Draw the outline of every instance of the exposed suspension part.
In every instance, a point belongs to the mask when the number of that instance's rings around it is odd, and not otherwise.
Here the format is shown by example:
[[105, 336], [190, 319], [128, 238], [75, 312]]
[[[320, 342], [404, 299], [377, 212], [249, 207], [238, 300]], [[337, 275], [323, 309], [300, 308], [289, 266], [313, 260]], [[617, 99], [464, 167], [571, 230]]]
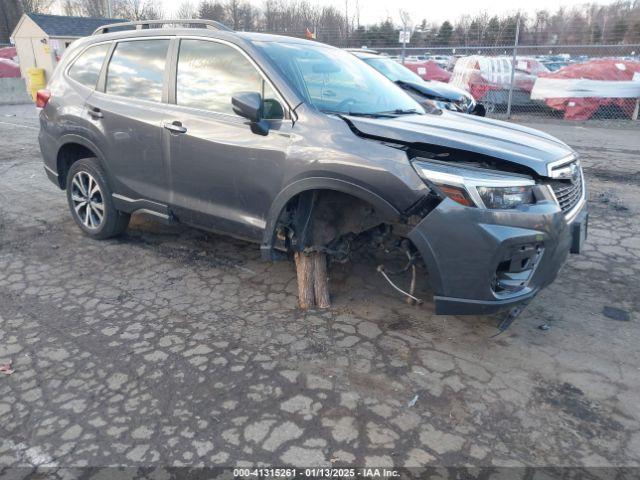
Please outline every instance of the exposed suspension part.
[[[422, 304], [423, 300], [414, 296], [416, 284], [416, 278], [417, 274], [416, 269], [416, 265], [417, 253], [412, 252], [410, 242], [404, 238], [397, 247], [403, 250], [408, 260], [404, 267], [395, 271], [385, 269], [384, 265], [381, 264], [377, 266], [377, 270], [394, 289], [405, 296], [408, 304]], [[411, 271], [411, 278], [409, 292], [406, 291], [401, 288], [391, 279], [389, 275], [401, 275], [410, 271]]]

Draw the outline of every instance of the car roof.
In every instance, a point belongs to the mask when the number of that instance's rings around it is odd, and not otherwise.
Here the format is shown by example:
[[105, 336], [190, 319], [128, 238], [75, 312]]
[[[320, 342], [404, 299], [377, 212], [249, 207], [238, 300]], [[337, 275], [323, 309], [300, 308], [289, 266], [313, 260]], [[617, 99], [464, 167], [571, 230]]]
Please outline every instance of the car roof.
[[138, 29], [116, 30], [106, 33], [98, 33], [84, 38], [83, 40], [90, 43], [111, 40], [121, 40], [131, 38], [139, 38], [149, 36], [199, 36], [209, 38], [213, 38], [231, 41], [236, 40], [241, 40], [236, 43], [272, 42], [294, 44], [319, 46], [329, 48], [337, 48], [320, 42], [288, 36], [264, 33], [248, 32], [239, 32], [231, 30], [215, 30], [204, 28], [196, 28], [176, 27], [174, 28], [150, 28]]
[[250, 32], [232, 32], [237, 36], [253, 42], [272, 42], [296, 44], [302, 44], [318, 46], [324, 46], [333, 48], [337, 48], [320, 42], [288, 36], [264, 33]]
[[[190, 28], [181, 26], [176, 28], [148, 28], [121, 30], [115, 30], [105, 33], [97, 33], [74, 42], [69, 50], [72, 55], [66, 55], [66, 61], [70, 62], [75, 58], [72, 52], [81, 50], [93, 44], [104, 42], [115, 42], [123, 40], [159, 37], [197, 37], [205, 39], [213, 39], [225, 41], [235, 45], [249, 54], [255, 54], [260, 52], [255, 43], [260, 42], [276, 42], [286, 44], [312, 45], [318, 47], [339, 50], [338, 48], [318, 42], [292, 37], [260, 33], [238, 32], [224, 29], [216, 30], [205, 28]], [[282, 90], [280, 92], [290, 107], [298, 104], [303, 100], [295, 90], [283, 79], [281, 74], [268, 59], [262, 59], [268, 61], [260, 63], [262, 68], [269, 77], [279, 76], [283, 82], [280, 86]], [[254, 60], [261, 60], [253, 56]]]

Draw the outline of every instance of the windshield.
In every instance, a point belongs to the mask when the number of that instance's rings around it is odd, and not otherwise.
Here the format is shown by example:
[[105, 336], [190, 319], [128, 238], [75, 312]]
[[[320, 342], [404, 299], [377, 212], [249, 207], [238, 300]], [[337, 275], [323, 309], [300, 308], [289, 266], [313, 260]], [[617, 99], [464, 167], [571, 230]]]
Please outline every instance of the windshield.
[[379, 73], [365, 64], [350, 53], [329, 47], [304, 44], [269, 42], [255, 42], [279, 68], [303, 99], [325, 113], [340, 113], [356, 115], [392, 115], [406, 113], [424, 113], [422, 107], [402, 90]]
[[393, 82], [400, 81], [420, 84], [424, 81], [415, 73], [402, 65], [392, 60], [384, 58], [368, 58], [364, 60], [366, 62]]

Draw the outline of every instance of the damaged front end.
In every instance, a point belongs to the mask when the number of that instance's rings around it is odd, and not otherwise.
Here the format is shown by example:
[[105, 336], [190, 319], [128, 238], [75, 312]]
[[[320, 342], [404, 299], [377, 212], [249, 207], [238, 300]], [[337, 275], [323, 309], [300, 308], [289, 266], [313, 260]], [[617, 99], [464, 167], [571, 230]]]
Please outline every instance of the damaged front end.
[[[287, 252], [320, 252], [334, 262], [346, 261], [361, 244], [377, 247], [388, 256], [376, 270], [410, 302], [420, 302], [419, 295], [415, 293], [416, 267], [424, 264], [432, 288], [436, 314], [487, 314], [510, 311], [503, 323], [504, 329], [541, 289], [553, 282], [570, 252], [579, 253], [587, 232], [586, 190], [580, 162], [570, 148], [553, 137], [522, 127], [460, 115], [453, 117], [445, 113], [442, 123], [437, 123], [428, 115], [375, 119], [340, 116], [355, 135], [392, 149], [398, 170], [379, 168], [388, 174], [382, 182], [365, 182], [359, 193], [328, 188], [304, 192], [288, 203], [278, 218], [274, 247]], [[401, 191], [409, 201], [402, 209], [386, 211], [385, 205], [398, 205], [393, 202], [376, 202], [364, 195], [365, 188], [382, 198]], [[395, 253], [403, 262], [399, 268], [386, 267]], [[264, 251], [272, 251], [267, 241]]]
[[430, 194], [423, 199], [426, 207], [406, 211], [408, 231], [403, 232], [423, 259], [434, 294], [436, 314], [488, 314], [506, 310], [517, 311], [543, 288], [554, 281], [569, 252], [579, 253], [587, 232], [586, 190], [581, 167], [576, 155], [567, 145], [549, 135], [526, 127], [465, 115], [443, 114], [439, 119], [429, 115], [403, 117], [387, 120], [345, 118], [354, 133], [362, 137], [404, 150], [414, 170], [429, 188]]
[[555, 179], [537, 178], [533, 175], [449, 163], [429, 158], [413, 157], [412, 162], [417, 172], [443, 200], [418, 223], [408, 235], [424, 260], [435, 295], [436, 314], [487, 314], [511, 308], [532, 298], [539, 290], [552, 282], [571, 251], [575, 251], [586, 235], [585, 193], [579, 163], [574, 159], [568, 159], [567, 163], [576, 165], [580, 175], [563, 184], [562, 189], [570, 189], [576, 197], [564, 205], [556, 196]]

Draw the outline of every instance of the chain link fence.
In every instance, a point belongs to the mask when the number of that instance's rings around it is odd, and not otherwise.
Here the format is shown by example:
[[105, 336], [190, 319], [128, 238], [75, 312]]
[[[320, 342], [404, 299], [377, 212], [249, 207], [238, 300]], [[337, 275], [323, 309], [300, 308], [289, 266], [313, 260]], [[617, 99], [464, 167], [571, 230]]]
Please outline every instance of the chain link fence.
[[[406, 48], [404, 52], [404, 64], [419, 74], [424, 80], [448, 82], [470, 92], [476, 100], [485, 105], [488, 116], [501, 118], [510, 117], [535, 117], [571, 120], [621, 119], [638, 120], [640, 97], [640, 45], [567, 45], [559, 47], [555, 45], [525, 45], [509, 48], [504, 46], [438, 47]], [[403, 63], [401, 47], [383, 47], [375, 50], [382, 54], [390, 56]]]
[[[472, 44], [479, 42], [471, 40], [466, 44], [443, 46], [437, 36], [430, 36], [422, 32], [414, 33], [406, 45], [399, 44], [401, 36], [397, 29], [371, 35], [369, 31], [344, 29], [324, 30], [307, 29], [281, 31], [273, 30], [266, 33], [308, 38], [343, 48], [365, 48], [392, 58], [417, 73], [423, 80], [443, 82], [457, 86], [471, 93], [475, 99], [486, 107], [487, 116], [504, 119], [513, 118], [525, 120], [556, 119], [560, 121], [583, 120], [596, 120], [637, 121], [640, 111], [640, 43], [624, 44], [606, 44], [594, 41], [592, 33], [579, 30], [566, 30], [546, 37], [553, 42], [538, 44], [528, 44], [524, 41], [540, 40], [529, 32], [518, 46], [515, 29], [498, 33], [493, 45]], [[590, 43], [570, 44], [566, 41], [587, 38]]]

